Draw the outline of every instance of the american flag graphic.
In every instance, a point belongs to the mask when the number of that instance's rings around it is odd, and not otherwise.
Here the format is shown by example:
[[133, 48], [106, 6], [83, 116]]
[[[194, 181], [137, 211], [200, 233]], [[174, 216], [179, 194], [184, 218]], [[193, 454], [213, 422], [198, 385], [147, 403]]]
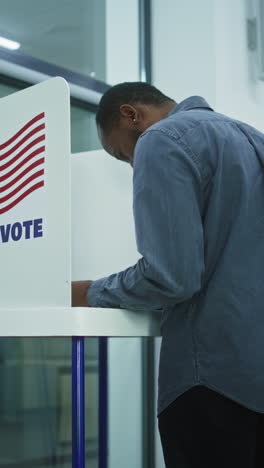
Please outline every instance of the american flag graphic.
[[45, 113], [43, 112], [33, 118], [20, 129], [16, 134], [12, 136], [6, 141], [0, 144], [0, 215], [7, 212], [17, 205], [29, 195], [36, 190], [44, 186], [44, 166], [45, 160], [44, 156], [45, 150]]

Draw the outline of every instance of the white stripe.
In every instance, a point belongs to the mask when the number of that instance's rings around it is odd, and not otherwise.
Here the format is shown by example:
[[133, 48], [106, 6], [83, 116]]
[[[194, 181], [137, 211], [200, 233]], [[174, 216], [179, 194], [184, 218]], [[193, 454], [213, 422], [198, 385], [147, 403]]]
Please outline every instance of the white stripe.
[[3, 203], [0, 203], [0, 209], [2, 209], [9, 205], [10, 204], [15, 200], [21, 196], [24, 193], [31, 187], [40, 181], [43, 180], [43, 176], [40, 178], [38, 178], [29, 183], [27, 186], [22, 189], [16, 194], [10, 198], [10, 199]]
[[[17, 161], [13, 162], [10, 166], [4, 169], [5, 170], [0, 170], [0, 174], [0, 178], [8, 173], [17, 166], [28, 156], [39, 148], [45, 145], [45, 140], [34, 145], [33, 147], [26, 151], [24, 155], [20, 157]], [[27, 167], [35, 161], [35, 159], [41, 156], [44, 157], [45, 153], [45, 151], [44, 151], [38, 155], [35, 156], [28, 162], [15, 172], [15, 175], [17, 175], [21, 172]], [[7, 158], [4, 162], [4, 163], [0, 164], [0, 169], [1, 169], [1, 165], [2, 166], [12, 158]], [[0, 182], [0, 185], [5, 183], [4, 182]], [[12, 178], [15, 176], [13, 175], [10, 177]], [[6, 179], [8, 181], [9, 179], [10, 178]]]
[[[36, 172], [37, 172], [46, 168], [44, 162], [31, 170], [26, 174], [18, 181], [9, 188], [4, 191], [5, 192], [0, 192], [0, 198], [1, 198], [6, 195], [13, 191], [15, 189], [32, 175]], [[18, 174], [17, 173], [5, 181], [0, 183], [0, 187], [2, 188], [4, 186], [9, 182], [10, 182], [14, 179], [15, 179]], [[26, 167], [23, 167], [23, 171], [27, 167], [29, 167], [32, 163], [32, 161], [26, 165]], [[35, 158], [34, 160], [33, 162], [35, 162]], [[40, 158], [36, 159], [39, 160], [39, 159]]]
[[[0, 156], [4, 155], [5, 154], [10, 150], [16, 146], [19, 142], [33, 130], [45, 121], [42, 119], [39, 124], [38, 122], [37, 122], [25, 132], [18, 138], [13, 142], [3, 149], [0, 150]], [[42, 134], [45, 134], [45, 129], [41, 130], [40, 130], [28, 139], [16, 150], [11, 154], [15, 154], [25, 147], [28, 144]], [[5, 142], [0, 142], [0, 145], [4, 143]], [[1, 164], [2, 160], [0, 163]]]

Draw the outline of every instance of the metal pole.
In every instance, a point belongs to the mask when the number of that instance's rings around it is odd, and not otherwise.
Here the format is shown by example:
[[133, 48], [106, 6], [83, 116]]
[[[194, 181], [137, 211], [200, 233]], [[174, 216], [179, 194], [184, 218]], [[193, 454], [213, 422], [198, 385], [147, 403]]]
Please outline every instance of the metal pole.
[[155, 379], [154, 350], [154, 339], [149, 337], [144, 337], [142, 340], [142, 376], [143, 388], [142, 411], [143, 441], [142, 466], [145, 468], [153, 468], [155, 465], [155, 434], [154, 430], [155, 426], [155, 401], [154, 397]]
[[151, 0], [138, 0], [139, 14], [139, 67], [140, 81], [151, 83], [152, 79], [151, 41]]
[[[155, 406], [153, 390], [154, 388], [154, 340], [150, 338], [142, 339], [142, 363], [143, 399], [142, 403], [143, 441], [142, 466], [152, 468], [155, 464], [155, 436], [154, 432], [155, 422]], [[139, 67], [140, 81], [146, 82], [152, 84], [152, 0], [138, 0], [139, 12], [139, 33], [140, 37], [139, 44]]]
[[99, 468], [107, 468], [108, 464], [108, 358], [107, 353], [107, 337], [99, 338]]
[[72, 468], [85, 468], [85, 368], [84, 345], [84, 337], [72, 337]]

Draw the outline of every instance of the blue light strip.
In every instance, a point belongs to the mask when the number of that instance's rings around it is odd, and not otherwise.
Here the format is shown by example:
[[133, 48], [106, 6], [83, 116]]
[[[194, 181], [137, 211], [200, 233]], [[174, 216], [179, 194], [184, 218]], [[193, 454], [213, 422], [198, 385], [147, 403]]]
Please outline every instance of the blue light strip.
[[85, 368], [84, 345], [84, 337], [72, 337], [72, 468], [85, 468]]
[[100, 337], [99, 340], [99, 464], [99, 468], [107, 468], [108, 464], [108, 364], [107, 341], [107, 337]]

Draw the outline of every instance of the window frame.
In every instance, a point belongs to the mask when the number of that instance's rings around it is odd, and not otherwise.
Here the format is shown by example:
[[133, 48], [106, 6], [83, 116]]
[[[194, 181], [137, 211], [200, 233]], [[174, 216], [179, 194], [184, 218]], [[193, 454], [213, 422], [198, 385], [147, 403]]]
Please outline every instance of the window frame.
[[11, 52], [0, 47], [0, 78], [2, 82], [12, 83], [21, 88], [36, 84], [52, 77], [60, 76], [66, 79], [70, 88], [70, 93], [76, 104], [87, 107], [92, 111], [95, 112], [101, 97], [111, 86], [106, 83], [93, 78], [67, 69], [50, 63], [45, 61], [28, 56], [18, 51]]

